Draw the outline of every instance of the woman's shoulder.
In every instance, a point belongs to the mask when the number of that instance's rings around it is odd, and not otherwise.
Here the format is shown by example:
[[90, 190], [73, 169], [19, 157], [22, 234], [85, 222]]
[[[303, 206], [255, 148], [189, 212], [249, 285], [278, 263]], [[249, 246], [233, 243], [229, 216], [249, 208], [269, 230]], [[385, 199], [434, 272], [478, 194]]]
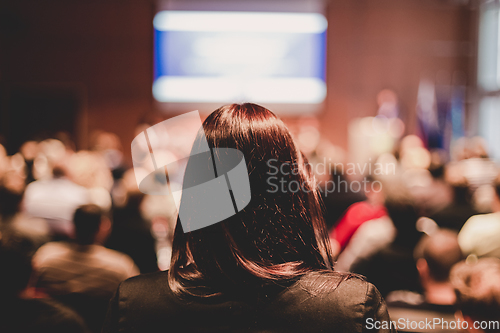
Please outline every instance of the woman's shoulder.
[[158, 271], [160, 272], [147, 273], [138, 275], [127, 279], [121, 283], [118, 291], [122, 293], [127, 292], [131, 292], [143, 294], [145, 292], [150, 291], [154, 291], [163, 290], [168, 284], [168, 271]]
[[351, 273], [337, 272], [316, 272], [308, 273], [297, 282], [289, 291], [288, 299], [302, 309], [315, 309], [318, 311], [324, 311], [323, 308], [330, 313], [336, 313], [343, 316], [362, 317], [384, 305], [383, 299], [377, 288], [366, 280], [363, 276]]
[[321, 270], [319, 271], [315, 271], [309, 272], [303, 275], [299, 281], [299, 283], [309, 285], [315, 285], [321, 283], [327, 286], [335, 285], [337, 287], [346, 282], [358, 284], [364, 284], [368, 283], [365, 277], [356, 273], [325, 270]]
[[305, 274], [297, 283], [292, 286], [289, 290], [295, 294], [307, 294], [311, 300], [321, 302], [332, 302], [339, 303], [339, 300], [345, 299], [343, 303], [350, 302], [357, 303], [365, 301], [368, 297], [377, 296], [378, 290], [362, 276], [357, 274], [344, 272], [330, 271], [318, 271]]
[[325, 327], [337, 327], [339, 331], [354, 332], [363, 332], [367, 318], [388, 318], [385, 304], [378, 290], [361, 276], [356, 274], [337, 272], [313, 272], [305, 275], [295, 284], [279, 295], [272, 309], [274, 318], [282, 318], [290, 321], [299, 316], [300, 320], [294, 325], [301, 325], [315, 327], [310, 331], [320, 331]]

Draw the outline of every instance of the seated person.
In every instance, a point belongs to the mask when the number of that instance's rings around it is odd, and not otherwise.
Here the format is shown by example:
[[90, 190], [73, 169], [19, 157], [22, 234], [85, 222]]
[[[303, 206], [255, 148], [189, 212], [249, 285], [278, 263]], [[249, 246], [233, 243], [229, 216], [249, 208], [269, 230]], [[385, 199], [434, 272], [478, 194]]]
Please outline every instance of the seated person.
[[11, 232], [7, 234], [3, 233], [0, 236], [0, 265], [1, 269], [0, 280], [0, 333], [25, 333], [40, 332], [63, 333], [86, 333], [87, 329], [82, 318], [72, 310], [53, 300], [40, 298], [34, 299], [30, 297], [27, 287], [32, 270], [30, 253], [33, 246], [29, 239], [20, 234]]
[[[375, 190], [369, 184], [365, 187], [371, 190], [365, 193], [367, 200], [355, 203], [350, 206], [334, 228], [330, 233], [330, 238], [334, 245], [334, 248], [339, 248], [341, 253], [345, 248], [358, 228], [364, 224], [365, 222], [387, 216], [387, 212], [383, 204], [384, 202], [384, 194], [382, 189]], [[370, 176], [365, 179], [373, 183], [374, 179]]]
[[[423, 294], [403, 290], [391, 292], [387, 297], [388, 306], [391, 317], [395, 321], [408, 319], [419, 322], [422, 321], [432, 321], [437, 318], [450, 322], [455, 320], [454, 314], [455, 292], [449, 280], [450, 269], [463, 258], [463, 256], [457, 241], [457, 234], [448, 230], [440, 230], [429, 236], [424, 236], [417, 246], [415, 252], [416, 266], [418, 270], [422, 287], [423, 287]], [[414, 330], [410, 327], [402, 327], [398, 327], [400, 332], [422, 332], [426, 329]], [[459, 332], [455, 329], [450, 329], [449, 332]]]
[[[396, 229], [390, 217], [386, 215], [385, 216], [364, 222], [355, 232], [345, 248], [337, 258], [336, 269], [340, 271], [350, 271], [357, 263], [370, 257], [380, 250], [389, 245], [394, 239], [396, 235]], [[391, 202], [392, 190], [384, 200]]]
[[481, 214], [470, 217], [460, 231], [458, 238], [460, 246], [465, 255], [473, 254], [478, 257], [489, 256], [500, 258], [500, 242], [498, 241], [500, 237], [500, 177], [498, 177], [495, 182], [495, 193], [492, 205], [492, 209], [493, 213], [487, 214]]
[[[251, 192], [251, 201], [236, 214], [220, 222], [192, 231], [184, 230], [179, 218], [175, 230], [170, 271], [149, 274], [130, 279], [121, 284], [111, 302], [103, 332], [270, 332], [366, 332], [367, 321], [390, 321], [385, 303], [375, 287], [356, 275], [333, 271], [333, 263], [326, 226], [322, 218], [319, 196], [310, 168], [304, 166], [307, 162], [298, 149], [284, 123], [270, 111], [258, 105], [248, 103], [225, 106], [213, 112], [203, 123], [204, 133], [198, 134], [198, 140], [206, 139], [210, 148], [234, 148], [243, 153], [247, 169]], [[277, 182], [298, 182], [301, 186], [300, 192], [275, 191], [268, 182], [269, 160], [273, 160], [280, 165], [287, 163], [298, 166], [298, 172], [276, 173]], [[207, 173], [213, 163], [208, 156], [206, 162], [201, 161], [198, 154], [188, 160], [184, 181], [193, 176], [190, 172]], [[183, 190], [180, 211], [189, 199]], [[393, 332], [391, 328], [380, 328], [379, 332]], [[195, 150], [203, 141], [193, 144]]]
[[151, 223], [142, 216], [141, 209], [141, 205], [144, 199], [144, 194], [139, 191], [133, 170], [132, 169], [125, 172], [124, 179], [126, 194], [124, 207], [115, 207], [113, 211], [113, 227], [111, 232], [105, 243], [106, 247], [126, 254], [132, 258], [142, 273], [158, 272], [157, 258], [155, 244], [155, 240], [151, 232]]
[[469, 218], [474, 215], [478, 214], [477, 210], [473, 207], [472, 200], [472, 196], [467, 182], [464, 178], [457, 180], [450, 180], [451, 185], [453, 192], [453, 201], [442, 209], [430, 215], [430, 218], [435, 221], [440, 228], [445, 228], [457, 231], [458, 232]]
[[366, 200], [365, 193], [353, 191], [347, 178], [343, 174], [343, 170], [334, 169], [330, 171], [330, 178], [328, 182], [326, 182], [320, 192], [325, 206], [325, 222], [329, 231], [333, 230], [333, 229], [350, 206], [358, 202]]
[[350, 271], [366, 276], [367, 280], [377, 286], [384, 298], [390, 292], [396, 290], [409, 290], [419, 292], [421, 289], [418, 272], [415, 266], [413, 254], [416, 245], [422, 235], [416, 229], [416, 223], [419, 217], [416, 210], [413, 202], [410, 196], [403, 193], [394, 193], [386, 198], [385, 205], [389, 216], [394, 228], [392, 232], [385, 224], [384, 229], [387, 230], [388, 235], [392, 233], [393, 239], [383, 244], [376, 244], [375, 251], [369, 250], [370, 255], [361, 255], [355, 259], [350, 267]]
[[36, 252], [33, 258], [33, 264], [36, 275], [35, 284], [36, 288], [56, 299], [72, 307], [83, 316], [92, 331], [99, 331], [104, 317], [107, 304], [118, 284], [129, 277], [139, 274], [139, 271], [130, 257], [119, 252], [105, 248], [97, 243], [104, 239], [111, 226], [111, 222], [104, 215], [103, 211], [97, 205], [85, 205], [78, 208], [74, 215], [75, 242], [51, 242], [44, 245]]
[[[14, 172], [7, 172], [0, 180], [1, 183], [0, 188], [0, 232], [6, 232], [15, 231], [33, 243], [33, 252], [46, 242], [50, 240], [49, 233], [49, 229], [46, 220], [32, 217], [22, 211], [22, 203], [24, 188], [24, 178]], [[23, 184], [20, 187], [19, 183]]]
[[474, 263], [470, 263], [462, 262], [454, 266], [451, 272], [451, 281], [454, 287], [456, 295], [456, 306], [459, 311], [458, 316], [461, 321], [465, 321], [461, 326], [471, 332], [500, 332], [500, 260], [496, 258], [483, 258]]

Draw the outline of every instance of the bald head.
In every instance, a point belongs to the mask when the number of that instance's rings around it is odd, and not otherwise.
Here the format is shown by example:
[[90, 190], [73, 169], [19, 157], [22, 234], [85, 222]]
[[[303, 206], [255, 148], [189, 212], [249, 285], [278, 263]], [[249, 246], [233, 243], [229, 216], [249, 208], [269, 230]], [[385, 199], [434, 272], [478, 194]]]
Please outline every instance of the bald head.
[[463, 259], [463, 255], [457, 240], [457, 234], [448, 230], [440, 230], [435, 233], [422, 239], [420, 243], [417, 247], [416, 255], [417, 259], [424, 259], [428, 267], [430, 277], [436, 281], [448, 281], [450, 271], [453, 265], [457, 263]]

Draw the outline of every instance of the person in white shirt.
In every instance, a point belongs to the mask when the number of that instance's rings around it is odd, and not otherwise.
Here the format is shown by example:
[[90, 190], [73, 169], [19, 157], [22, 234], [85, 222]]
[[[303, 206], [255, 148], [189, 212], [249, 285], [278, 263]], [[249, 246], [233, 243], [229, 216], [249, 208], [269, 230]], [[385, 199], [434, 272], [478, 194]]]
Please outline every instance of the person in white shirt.
[[53, 235], [62, 236], [70, 239], [73, 235], [73, 227], [72, 218], [75, 211], [79, 206], [90, 203], [89, 191], [85, 188], [76, 184], [66, 177], [66, 173], [63, 167], [57, 165], [53, 170], [53, 178], [46, 180], [40, 180], [30, 183], [26, 188], [23, 201], [24, 212], [33, 217], [42, 218], [46, 220]]
[[495, 194], [492, 205], [492, 209], [493, 213], [475, 215], [469, 218], [460, 231], [458, 238], [459, 243], [462, 250], [465, 255], [473, 254], [479, 257], [487, 256], [500, 258], [500, 181], [500, 177], [495, 180]]

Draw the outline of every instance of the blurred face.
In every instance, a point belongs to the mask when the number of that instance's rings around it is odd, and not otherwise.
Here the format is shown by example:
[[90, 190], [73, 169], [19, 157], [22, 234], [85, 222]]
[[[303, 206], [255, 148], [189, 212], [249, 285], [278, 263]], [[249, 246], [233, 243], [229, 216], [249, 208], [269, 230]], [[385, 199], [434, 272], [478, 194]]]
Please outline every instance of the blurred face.
[[[367, 190], [365, 194], [369, 202], [373, 205], [383, 205], [385, 198], [385, 197], [382, 190], [377, 183], [370, 183], [369, 186], [366, 186]], [[371, 185], [373, 185], [373, 189], [372, 187]]]

